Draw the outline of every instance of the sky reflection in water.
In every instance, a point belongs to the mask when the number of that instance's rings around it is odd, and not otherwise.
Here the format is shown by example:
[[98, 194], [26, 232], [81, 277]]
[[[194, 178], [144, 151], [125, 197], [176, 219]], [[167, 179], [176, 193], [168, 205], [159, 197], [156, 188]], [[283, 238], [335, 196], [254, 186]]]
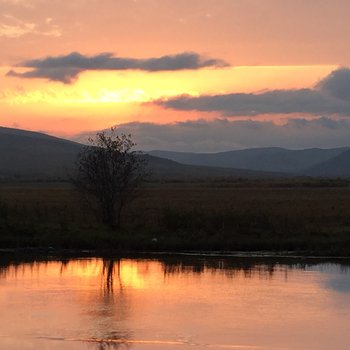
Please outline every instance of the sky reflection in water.
[[314, 260], [303, 260], [280, 261], [244, 258], [204, 258], [174, 257], [163, 259], [86, 259], [16, 263], [3, 262], [0, 268], [0, 348], [10, 350], [45, 349], [89, 350], [122, 349], [200, 349], [334, 349], [349, 349], [350, 339], [350, 270], [347, 264], [327, 263]]

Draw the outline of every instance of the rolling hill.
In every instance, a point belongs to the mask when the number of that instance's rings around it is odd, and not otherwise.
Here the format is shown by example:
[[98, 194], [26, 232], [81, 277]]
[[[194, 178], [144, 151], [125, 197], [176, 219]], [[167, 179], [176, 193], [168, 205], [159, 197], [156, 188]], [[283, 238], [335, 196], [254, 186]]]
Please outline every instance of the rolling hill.
[[335, 157], [324, 162], [318, 164], [312, 167], [306, 171], [306, 174], [310, 176], [334, 177], [350, 177], [350, 150], [348, 150]]
[[[302, 150], [291, 150], [274, 147], [272, 148], [257, 148], [215, 153], [192, 153], [164, 151], [152, 151], [148, 153], [155, 156], [169, 159], [181, 163], [190, 165], [211, 166], [216, 166], [228, 168], [233, 168], [246, 169], [258, 171], [264, 171], [286, 173], [298, 175], [311, 174], [309, 170], [336, 157], [350, 149], [348, 148], [322, 149], [315, 148]], [[313, 173], [316, 176], [323, 174], [317, 172], [317, 167]]]
[[50, 136], [42, 133], [33, 132], [22, 130], [0, 127], [0, 177], [5, 178], [16, 178], [20, 179], [25, 178], [46, 178], [55, 179], [66, 178], [73, 165], [77, 155], [83, 145], [77, 143]]
[[288, 174], [256, 171], [252, 170], [203, 166], [196, 166], [183, 164], [170, 160], [145, 154], [144, 156], [149, 166], [152, 178], [156, 180], [178, 181], [195, 180], [203, 180], [235, 178], [247, 178], [251, 179], [270, 178], [283, 178], [288, 177]]
[[[0, 127], [0, 179], [36, 180], [40, 179], [45, 180], [63, 180], [68, 179], [74, 168], [74, 162], [83, 145], [81, 144], [40, 133], [8, 128]], [[207, 166], [196, 166], [181, 164], [174, 161], [149, 155], [144, 155], [153, 178], [159, 180], [186, 180], [212, 178], [243, 177], [251, 178], [272, 177], [280, 177], [280, 175], [271, 173], [259, 172], [248, 170], [233, 169]]]
[[[153, 179], [162, 180], [185, 180], [223, 178], [273, 178], [291, 176], [338, 177], [350, 177], [350, 148], [291, 150], [276, 148], [260, 148], [214, 153], [187, 153], [164, 151], [153, 151], [143, 155], [147, 161]], [[0, 127], [0, 179], [37, 180], [67, 180], [73, 171], [75, 160], [83, 145], [78, 143], [36, 132]]]

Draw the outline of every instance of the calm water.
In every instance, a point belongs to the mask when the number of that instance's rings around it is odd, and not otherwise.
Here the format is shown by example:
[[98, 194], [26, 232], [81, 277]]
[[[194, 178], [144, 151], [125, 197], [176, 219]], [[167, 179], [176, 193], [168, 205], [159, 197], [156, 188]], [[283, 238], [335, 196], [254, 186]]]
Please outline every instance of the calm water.
[[279, 261], [245, 258], [173, 258], [162, 259], [123, 259], [117, 260], [85, 259], [17, 263], [0, 262], [0, 349], [12, 350], [43, 349], [76, 349], [81, 350], [124, 349], [146, 350], [235, 349], [335, 350], [350, 349], [350, 270], [346, 262], [336, 263], [311, 260], [299, 260]]

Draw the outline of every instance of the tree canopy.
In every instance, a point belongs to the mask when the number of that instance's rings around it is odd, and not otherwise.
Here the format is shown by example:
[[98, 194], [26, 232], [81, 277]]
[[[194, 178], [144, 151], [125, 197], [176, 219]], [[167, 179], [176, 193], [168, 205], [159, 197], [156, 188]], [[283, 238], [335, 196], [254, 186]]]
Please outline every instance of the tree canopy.
[[103, 132], [97, 133], [95, 138], [89, 139], [89, 145], [85, 147], [80, 153], [77, 159], [77, 171], [74, 180], [75, 186], [84, 194], [95, 199], [99, 207], [103, 222], [113, 228], [120, 228], [121, 213], [126, 203], [134, 198], [141, 183], [145, 179], [146, 173], [146, 165], [141, 153], [133, 150], [136, 144], [132, 141], [131, 135], [122, 134], [118, 134], [116, 128], [112, 128], [109, 133]]

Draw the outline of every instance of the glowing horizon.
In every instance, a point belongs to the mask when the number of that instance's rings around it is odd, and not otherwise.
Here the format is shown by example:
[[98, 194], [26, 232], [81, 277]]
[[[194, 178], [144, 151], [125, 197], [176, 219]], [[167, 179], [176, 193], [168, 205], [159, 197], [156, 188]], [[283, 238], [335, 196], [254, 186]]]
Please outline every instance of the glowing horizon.
[[[190, 146], [189, 122], [207, 121], [206, 128], [213, 128], [216, 119], [225, 119], [229, 122], [250, 119], [259, 128], [259, 121], [270, 122], [277, 126], [301, 119], [305, 120], [325, 118], [331, 120], [319, 129], [319, 122], [312, 126], [312, 133], [307, 133], [301, 128], [294, 147], [303, 147], [311, 137], [314, 145], [336, 145], [345, 126], [330, 125], [342, 118], [345, 122], [350, 114], [347, 103], [350, 78], [346, 67], [350, 67], [350, 51], [346, 34], [350, 28], [348, 17], [350, 8], [345, 0], [323, 1], [316, 7], [304, 1], [289, 3], [272, 0], [261, 1], [227, 0], [184, 1], [156, 0], [123, 1], [117, 4], [111, 0], [107, 0], [102, 4], [96, 0], [85, 3], [75, 0], [66, 5], [54, 2], [33, 0], [23, 1], [0, 0], [0, 43], [2, 47], [0, 66], [0, 125], [43, 132], [69, 138], [119, 125], [127, 127], [130, 123], [139, 123], [139, 127], [167, 125], [170, 133], [174, 135], [177, 123], [187, 123], [188, 130], [180, 135], [173, 148], [181, 149], [181, 138]], [[216, 139], [226, 130], [212, 129], [212, 136], [206, 135], [203, 150], [237, 146], [227, 135], [223, 145]], [[250, 140], [249, 145], [273, 144], [270, 134], [264, 134], [264, 141], [257, 136]], [[167, 105], [153, 102], [166, 99], [173, 100], [184, 95], [192, 97], [192, 101], [176, 101]], [[336, 69], [339, 74], [319, 94], [315, 87], [331, 78]], [[198, 99], [214, 95], [221, 96], [225, 103], [215, 106], [213, 101]], [[150, 133], [147, 138], [162, 148], [166, 144], [155, 141], [159, 135]], [[285, 139], [278, 139], [279, 129], [274, 127], [273, 134], [283, 146]], [[286, 91], [275, 96], [268, 93], [276, 90]], [[251, 94], [263, 95], [253, 101]], [[249, 135], [248, 124], [242, 132]], [[144, 139], [148, 129], [139, 133]]]
[[[94, 131], [107, 128], [113, 125], [137, 121], [150, 121], [162, 124], [196, 119], [201, 118], [210, 119], [212, 114], [207, 115], [189, 112], [185, 113], [160, 109], [154, 106], [143, 104], [161, 98], [182, 95], [200, 96], [206, 94], [211, 95], [223, 93], [257, 93], [268, 90], [293, 89], [312, 87], [322, 78], [336, 68], [336, 66], [281, 66], [249, 67], [230, 67], [222, 70], [204, 70], [192, 72], [176, 72], [148, 73], [131, 71], [126, 73], [94, 72], [85, 72], [75, 84], [67, 85], [56, 82], [47, 83], [38, 79], [22, 82], [23, 89], [16, 88], [16, 83], [22, 79], [16, 78], [7, 78], [13, 81], [11, 87], [1, 91], [1, 104], [2, 110], [9, 113], [9, 117], [3, 116], [2, 126], [18, 127], [35, 131], [40, 130], [54, 135], [71, 137], [80, 132]], [[30, 121], [26, 122], [27, 115], [30, 114]], [[14, 116], [19, 121], [13, 122]]]

